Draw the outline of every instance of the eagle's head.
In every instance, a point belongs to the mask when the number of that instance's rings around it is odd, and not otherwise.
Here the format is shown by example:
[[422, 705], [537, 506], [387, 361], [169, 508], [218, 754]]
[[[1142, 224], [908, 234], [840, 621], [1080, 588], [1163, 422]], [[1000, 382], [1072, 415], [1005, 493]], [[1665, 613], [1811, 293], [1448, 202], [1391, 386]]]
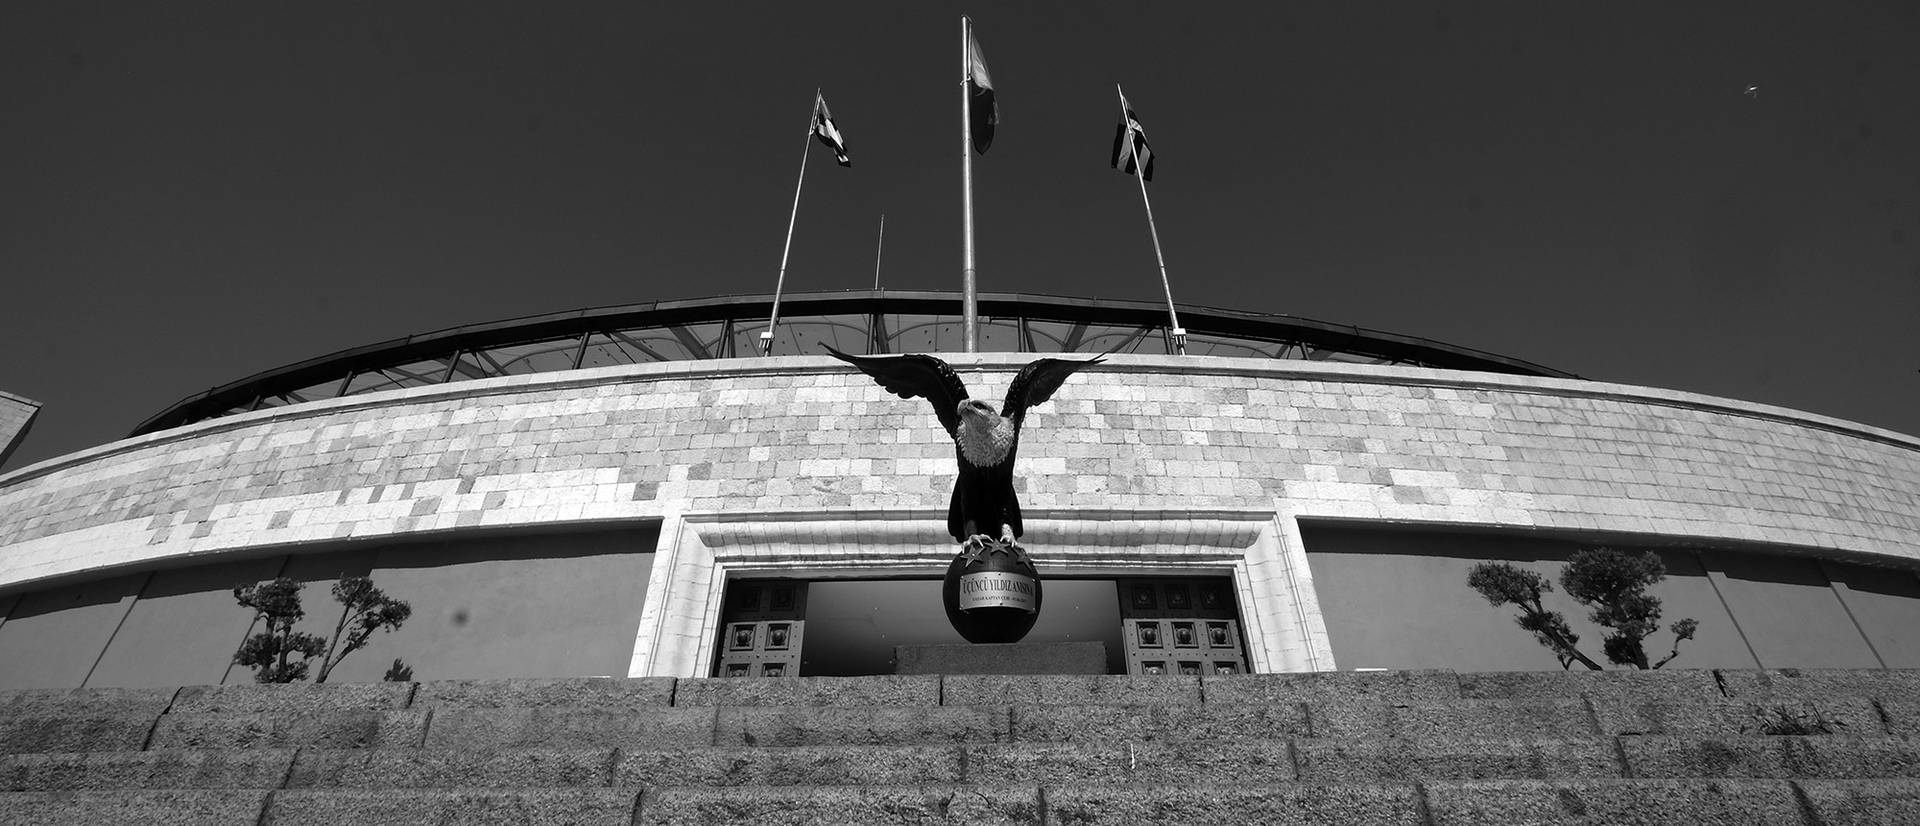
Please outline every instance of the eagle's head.
[[997, 465], [1007, 458], [1017, 435], [1013, 422], [1000, 415], [988, 402], [969, 398], [958, 405], [961, 422], [954, 432], [955, 439], [963, 457], [974, 466], [985, 467]]
[[963, 421], [969, 421], [985, 424], [1001, 417], [990, 404], [982, 400], [969, 398], [959, 403], [958, 412]]

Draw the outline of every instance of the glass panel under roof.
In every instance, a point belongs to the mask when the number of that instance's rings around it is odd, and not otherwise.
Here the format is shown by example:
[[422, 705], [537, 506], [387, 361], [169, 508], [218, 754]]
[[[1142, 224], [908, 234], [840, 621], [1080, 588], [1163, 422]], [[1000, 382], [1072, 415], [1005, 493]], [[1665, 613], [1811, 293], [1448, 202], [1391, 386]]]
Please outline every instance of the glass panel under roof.
[[737, 320], [733, 328], [732, 347], [737, 356], [748, 357], [759, 356], [759, 334], [767, 328], [767, 319], [761, 318], [750, 320]]
[[1155, 326], [1127, 325], [1101, 325], [1089, 324], [1076, 351], [1097, 353], [1112, 352], [1135, 354], [1166, 354], [1168, 350], [1163, 329]]
[[589, 368], [666, 361], [673, 360], [633, 335], [638, 330], [592, 333], [581, 364], [582, 368]]
[[343, 377], [336, 377], [293, 391], [268, 395], [260, 400], [257, 407], [262, 408], [296, 404], [332, 398], [336, 397], [340, 390]]
[[[826, 344], [850, 354], [867, 354], [869, 349], [867, 342], [872, 317], [864, 314], [834, 314], [809, 316], [782, 317], [774, 341], [772, 355], [817, 355], [825, 353], [819, 345]], [[739, 353], [759, 355], [759, 334], [766, 329], [766, 318], [737, 324], [736, 347], [745, 347]]]
[[652, 327], [630, 328], [603, 335], [596, 333], [591, 345], [605, 347], [599, 353], [583, 361], [583, 366], [601, 366], [652, 361], [671, 361], [722, 358], [734, 355], [726, 338], [727, 321], [717, 321], [691, 324], [671, 324]]
[[1287, 349], [1283, 344], [1275, 342], [1262, 342], [1249, 339], [1232, 339], [1208, 335], [1198, 335], [1190, 333], [1187, 338], [1186, 349], [1188, 354], [1229, 357], [1266, 358], [1284, 358], [1283, 352]]
[[456, 370], [456, 380], [566, 370], [572, 368], [580, 338], [574, 337], [510, 345], [475, 351], [462, 351]]
[[1068, 352], [1065, 343], [1069, 338], [1074, 328], [1085, 326], [1072, 322], [1045, 320], [1029, 320], [1026, 325], [1027, 333], [1032, 345], [1031, 350], [1037, 352]]
[[[874, 317], [868, 314], [838, 314], [819, 317], [821, 323], [817, 331], [818, 340], [850, 353], [865, 353], [869, 348], [869, 341], [873, 331]], [[809, 352], [818, 354], [817, 347]]]
[[300, 403], [309, 399], [294, 398], [289, 394], [277, 394], [265, 396], [256, 400], [253, 409], [266, 409]]
[[1391, 359], [1377, 356], [1333, 350], [1314, 350], [1310, 356], [1311, 360], [1357, 364], [1390, 364], [1395, 362]]
[[439, 357], [398, 366], [365, 371], [355, 374], [342, 395], [352, 395], [440, 383], [447, 375], [449, 357]]
[[[671, 326], [640, 328], [621, 331], [623, 343], [632, 348], [645, 348], [641, 351], [655, 354], [655, 361], [677, 361], [704, 358], [707, 351], [704, 346], [689, 348], [688, 335], [682, 328]], [[677, 329], [682, 335], [675, 335]]]
[[982, 316], [978, 318], [978, 332], [977, 351], [982, 352], [1019, 352], [1024, 349], [1020, 340], [1018, 319], [1012, 317], [990, 318]]
[[886, 318], [892, 337], [889, 348], [896, 353], [933, 352], [963, 352], [963, 319], [956, 315], [888, 314]]

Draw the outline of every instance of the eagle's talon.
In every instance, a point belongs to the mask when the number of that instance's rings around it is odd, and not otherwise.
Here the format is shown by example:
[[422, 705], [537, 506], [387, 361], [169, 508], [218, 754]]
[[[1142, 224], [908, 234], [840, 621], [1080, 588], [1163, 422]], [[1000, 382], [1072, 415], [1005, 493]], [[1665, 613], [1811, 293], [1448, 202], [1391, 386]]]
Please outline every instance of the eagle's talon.
[[979, 561], [983, 559], [993, 541], [992, 537], [984, 534], [976, 534], [963, 541], [961, 556], [971, 561]]

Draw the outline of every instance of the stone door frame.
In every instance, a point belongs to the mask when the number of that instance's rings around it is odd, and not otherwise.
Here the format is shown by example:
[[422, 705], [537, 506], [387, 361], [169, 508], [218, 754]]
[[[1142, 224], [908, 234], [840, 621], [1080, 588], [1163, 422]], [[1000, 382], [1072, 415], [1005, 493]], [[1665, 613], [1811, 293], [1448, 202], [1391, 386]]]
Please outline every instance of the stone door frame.
[[[778, 576], [816, 579], [938, 576], [952, 559], [954, 545], [941, 529], [945, 512], [903, 510], [824, 515], [813, 512], [727, 512], [670, 514], [664, 519], [627, 676], [704, 677], [715, 654], [726, 582], [731, 578]], [[1086, 510], [1028, 512], [1024, 539], [1043, 577], [1231, 576], [1254, 673], [1332, 670], [1335, 666], [1294, 518], [1274, 511], [1197, 511], [1119, 512]]]

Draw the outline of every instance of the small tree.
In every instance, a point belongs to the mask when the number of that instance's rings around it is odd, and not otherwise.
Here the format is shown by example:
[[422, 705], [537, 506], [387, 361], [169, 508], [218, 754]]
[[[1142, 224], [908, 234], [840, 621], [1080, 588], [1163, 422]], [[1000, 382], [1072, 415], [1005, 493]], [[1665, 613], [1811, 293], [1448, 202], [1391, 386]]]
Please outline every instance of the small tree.
[[[326, 639], [308, 633], [293, 631], [293, 625], [305, 616], [300, 600], [301, 583], [291, 578], [282, 577], [257, 584], [236, 586], [233, 593], [239, 604], [255, 611], [256, 621], [264, 622], [264, 629], [249, 636], [234, 654], [234, 663], [256, 669], [255, 680], [262, 683], [288, 683], [304, 678], [309, 670], [308, 661], [325, 650]], [[290, 660], [292, 655], [299, 655], [299, 660]]]
[[407, 665], [399, 658], [395, 658], [387, 671], [383, 676], [383, 681], [394, 682], [411, 682], [413, 678], [413, 668]]
[[[1635, 556], [1604, 548], [1577, 551], [1569, 559], [1559, 578], [1562, 586], [1576, 601], [1592, 609], [1589, 618], [1607, 630], [1602, 651], [1610, 662], [1642, 669], [1659, 669], [1678, 656], [1679, 643], [1692, 638], [1699, 624], [1692, 618], [1676, 621], [1670, 628], [1675, 638], [1670, 653], [1651, 665], [1643, 643], [1658, 627], [1662, 604], [1645, 590], [1665, 578], [1665, 569], [1658, 556], [1649, 551]], [[1553, 588], [1545, 577], [1503, 561], [1477, 564], [1468, 576], [1468, 584], [1494, 605], [1514, 605], [1521, 611], [1515, 621], [1555, 654], [1564, 670], [1577, 661], [1595, 671], [1603, 666], [1577, 649], [1579, 639], [1559, 612], [1545, 609], [1541, 596]]]
[[[411, 609], [408, 603], [390, 598], [372, 584], [370, 576], [341, 577], [332, 590], [333, 596], [344, 608], [315, 683], [324, 683], [331, 671], [346, 655], [365, 646], [372, 633], [383, 628], [391, 632], [411, 616]], [[344, 646], [339, 646], [343, 635], [346, 641]]]
[[[300, 596], [301, 583], [286, 576], [257, 584], [236, 586], [233, 593], [240, 605], [253, 609], [265, 629], [249, 636], [235, 653], [234, 663], [254, 668], [258, 683], [289, 683], [307, 677], [312, 658], [322, 659], [315, 683], [324, 682], [334, 667], [347, 655], [364, 646], [375, 630], [398, 628], [412, 614], [409, 604], [384, 595], [366, 576], [343, 577], [334, 585], [333, 596], [344, 607], [329, 646], [329, 638], [292, 630], [295, 623], [304, 617]], [[412, 672], [397, 660], [388, 675], [404, 673], [410, 678]]]

